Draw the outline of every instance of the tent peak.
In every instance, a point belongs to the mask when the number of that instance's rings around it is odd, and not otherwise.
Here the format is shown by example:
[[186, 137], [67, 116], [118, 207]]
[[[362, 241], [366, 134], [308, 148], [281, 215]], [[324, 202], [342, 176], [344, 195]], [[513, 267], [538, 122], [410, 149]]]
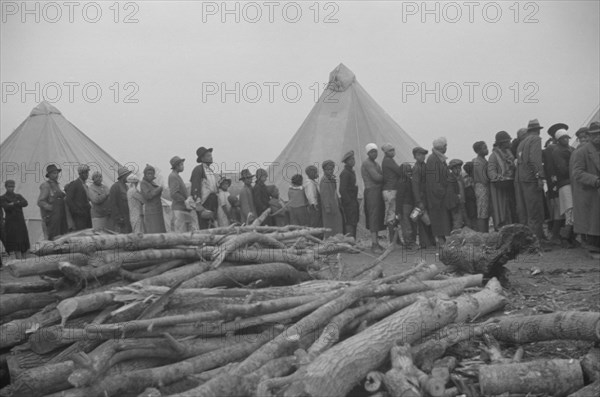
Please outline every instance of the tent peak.
[[61, 112], [55, 107], [45, 100], [41, 102], [31, 111], [30, 116], [44, 115], [55, 114], [61, 114]]
[[338, 92], [342, 92], [349, 88], [356, 80], [354, 73], [341, 62], [329, 75], [329, 87], [333, 90]]

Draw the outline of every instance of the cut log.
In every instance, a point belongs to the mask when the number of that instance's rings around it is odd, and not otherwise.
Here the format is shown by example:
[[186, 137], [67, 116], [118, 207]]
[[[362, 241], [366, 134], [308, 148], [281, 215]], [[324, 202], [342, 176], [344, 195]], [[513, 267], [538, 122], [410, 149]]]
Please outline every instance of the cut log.
[[67, 261], [79, 266], [83, 266], [88, 264], [89, 257], [87, 255], [79, 253], [74, 254], [46, 256], [42, 257], [33, 257], [22, 260], [13, 260], [8, 262], [7, 267], [13, 277], [23, 277], [35, 275], [60, 274], [58, 268], [58, 263]]
[[284, 244], [266, 235], [253, 232], [255, 233], [247, 233], [236, 236], [220, 245], [217, 249], [213, 251], [213, 261], [211, 265], [213, 269], [218, 267], [225, 259], [225, 257], [236, 249], [256, 243], [260, 244], [267, 247], [278, 248], [285, 248]]
[[[349, 280], [360, 278], [362, 274], [366, 273], [384, 261], [387, 256], [394, 250], [396, 244], [390, 244], [383, 253], [382, 253], [371, 263], [358, 269], [359, 270], [351, 274], [346, 278], [351, 279]], [[397, 241], [398, 235], [398, 231], [396, 228], [392, 242], [393, 241]]]
[[583, 387], [583, 373], [578, 360], [554, 359], [552, 360], [538, 360], [524, 363], [483, 365], [479, 368], [479, 380], [480, 390], [483, 395], [497, 395], [505, 393], [518, 394], [546, 394], [558, 397], [567, 396]]
[[7, 282], [0, 284], [0, 294], [26, 293], [43, 292], [50, 291], [54, 289], [54, 283], [47, 280], [39, 279], [41, 280], [33, 281]]
[[260, 226], [267, 218], [271, 212], [270, 208], [268, 208], [257, 218], [252, 222], [252, 226]]
[[162, 263], [158, 265], [152, 265], [147, 272], [141, 273], [121, 269], [120, 274], [126, 279], [131, 282], [140, 281], [144, 279], [156, 276], [161, 275], [169, 270], [180, 267], [185, 264], [185, 260], [174, 260]]
[[599, 396], [600, 394], [600, 380], [598, 380], [588, 385], [569, 395], [568, 397], [588, 397]]
[[581, 360], [581, 365], [587, 382], [591, 382], [600, 381], [600, 348], [592, 348]]
[[181, 288], [196, 288], [231, 287], [245, 285], [257, 280], [264, 280], [272, 285], [288, 285], [310, 280], [312, 278], [305, 272], [300, 272], [293, 267], [285, 263], [269, 263], [263, 264], [228, 267], [210, 271], [199, 275], [183, 283]]
[[160, 274], [149, 277], [135, 283], [134, 285], [141, 286], [148, 286], [150, 285], [170, 287], [182, 281], [188, 280], [210, 269], [210, 264], [206, 262], [194, 262], [187, 265], [170, 270]]
[[406, 295], [412, 293], [448, 287], [452, 285], [464, 285], [464, 288], [479, 286], [481, 286], [483, 275], [471, 275], [469, 276], [460, 277], [444, 280], [418, 280], [408, 281], [396, 284], [388, 284], [378, 285], [375, 289], [374, 294], [375, 296], [396, 295]]
[[120, 263], [116, 262], [109, 263], [98, 267], [90, 266], [78, 266], [74, 265], [69, 262], [59, 262], [58, 269], [64, 274], [66, 278], [78, 284], [87, 285], [87, 281], [96, 280], [103, 277], [113, 277], [119, 274], [121, 269]]
[[27, 331], [44, 327], [60, 322], [60, 314], [56, 308], [56, 304], [51, 304], [32, 316], [24, 319], [15, 320], [0, 326], [0, 349], [10, 347], [23, 342], [27, 337]]
[[516, 343], [518, 344], [538, 341], [557, 340], [582, 340], [596, 342], [600, 342], [600, 313], [594, 312], [586, 312], [568, 311], [566, 312], [558, 312], [547, 314], [527, 316], [507, 316], [495, 318], [487, 326], [497, 340]]
[[69, 317], [74, 317], [83, 314], [103, 309], [113, 303], [114, 295], [108, 292], [99, 292], [97, 293], [89, 294], [66, 299], [63, 300], [56, 306], [61, 315], [61, 325], [64, 325], [66, 321]]
[[232, 252], [225, 258], [229, 261], [234, 262], [261, 263], [270, 263], [279, 262], [286, 263], [302, 271], [306, 271], [309, 269], [319, 270], [320, 268], [316, 261], [319, 255], [313, 254], [315, 253], [299, 255], [293, 253], [288, 250], [278, 249], [260, 249], [249, 248], [245, 249], [239, 249]]

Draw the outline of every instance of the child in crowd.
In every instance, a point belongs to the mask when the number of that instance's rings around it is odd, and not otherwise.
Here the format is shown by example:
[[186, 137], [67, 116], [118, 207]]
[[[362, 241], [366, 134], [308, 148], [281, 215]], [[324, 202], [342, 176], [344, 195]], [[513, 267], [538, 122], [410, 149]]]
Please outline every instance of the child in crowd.
[[307, 209], [308, 205], [308, 201], [303, 188], [303, 179], [301, 174], [295, 174], [291, 180], [292, 184], [289, 189], [288, 193], [289, 203], [288, 203], [290, 214], [290, 224], [294, 225], [307, 226], [308, 224], [308, 214]]
[[272, 217], [274, 225], [278, 227], [285, 226], [289, 224], [288, 215], [288, 211], [285, 204], [281, 198], [279, 192], [278, 188], [274, 185], [267, 186], [269, 194], [271, 198], [269, 201], [269, 207], [271, 211], [270, 216]]
[[230, 225], [231, 213], [230, 215], [231, 205], [229, 201], [230, 194], [228, 190], [231, 185], [231, 179], [226, 178], [222, 177], [218, 184], [219, 189], [218, 194], [218, 202], [217, 219], [219, 227], [225, 227]]

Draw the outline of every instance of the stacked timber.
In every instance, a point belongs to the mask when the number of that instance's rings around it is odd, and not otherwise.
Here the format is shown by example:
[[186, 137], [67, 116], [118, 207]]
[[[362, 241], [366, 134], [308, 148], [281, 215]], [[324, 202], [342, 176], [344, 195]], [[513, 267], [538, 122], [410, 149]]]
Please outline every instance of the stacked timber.
[[[73, 236], [37, 247], [38, 257], [8, 264], [17, 281], [3, 284], [2, 305], [13, 315], [0, 325], [0, 364], [9, 372], [10, 384], [0, 390], [0, 395], [13, 396], [243, 396], [346, 396], [358, 387], [376, 396], [451, 396], [475, 386], [485, 395], [501, 394], [494, 387], [518, 384], [517, 374], [532, 373], [555, 376], [565, 394], [595, 382], [578, 362], [522, 362], [505, 358], [498, 351], [496, 340], [518, 343], [556, 338], [600, 340], [600, 314], [575, 312], [523, 318], [496, 317], [480, 322], [507, 304], [501, 285], [493, 277], [484, 287], [482, 274], [442, 278], [439, 267], [421, 262], [406, 272], [383, 277], [378, 260], [367, 265], [350, 280], [324, 279], [317, 270], [339, 253], [356, 251], [346, 239], [318, 240], [324, 229], [254, 226], [210, 229], [201, 233], [138, 235], [97, 235]], [[475, 337], [486, 341], [491, 362], [482, 363], [473, 382], [460, 382], [453, 372], [461, 363], [446, 353], [453, 345]], [[591, 374], [598, 368], [597, 357], [590, 352], [586, 362]], [[29, 276], [28, 282], [17, 282], [19, 277]], [[526, 365], [517, 372], [511, 365]]]

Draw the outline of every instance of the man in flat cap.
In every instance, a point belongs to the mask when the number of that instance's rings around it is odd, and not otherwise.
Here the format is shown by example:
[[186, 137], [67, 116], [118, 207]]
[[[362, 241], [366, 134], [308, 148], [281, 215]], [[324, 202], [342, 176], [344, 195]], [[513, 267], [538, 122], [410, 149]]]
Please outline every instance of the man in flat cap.
[[[419, 208], [424, 214], [428, 212], [428, 205], [426, 191], [426, 166], [425, 161], [428, 151], [421, 147], [415, 147], [412, 151], [415, 163], [412, 169], [412, 191], [413, 193], [415, 206]], [[435, 245], [433, 236], [431, 232], [431, 226], [425, 223], [422, 218], [417, 220], [418, 226], [419, 244], [422, 249]]]
[[71, 182], [65, 187], [66, 201], [73, 223], [73, 230], [76, 231], [86, 229], [92, 227], [91, 214], [91, 205], [89, 199], [88, 187], [86, 183], [89, 176], [89, 172], [90, 168], [87, 164], [83, 164], [78, 167], [78, 178]]
[[395, 155], [395, 149], [391, 144], [387, 143], [382, 146], [382, 150], [384, 153], [384, 157], [381, 164], [383, 176], [383, 182], [382, 193], [385, 205], [385, 215], [384, 220], [388, 230], [388, 237], [390, 242], [394, 242], [393, 238], [395, 230], [396, 210], [395, 206], [396, 202], [397, 185], [402, 173], [400, 167], [394, 159]]
[[46, 181], [40, 185], [40, 194], [38, 198], [38, 205], [41, 209], [41, 215], [46, 227], [45, 231], [47, 240], [52, 240], [56, 237], [67, 233], [68, 229], [65, 210], [65, 194], [60, 187], [58, 180], [59, 173], [63, 171], [54, 164], [50, 164], [46, 169]]
[[544, 176], [542, 160], [542, 142], [539, 131], [543, 128], [536, 119], [529, 121], [527, 132], [523, 137], [517, 148], [517, 158], [516, 179], [517, 186], [517, 211], [520, 217], [519, 222], [528, 226], [536, 235], [542, 243], [544, 240], [542, 225], [544, 218], [544, 201], [543, 186]]
[[356, 174], [353, 168], [355, 165], [355, 155], [353, 149], [342, 156], [342, 161], [344, 164], [344, 168], [340, 174], [339, 192], [341, 201], [342, 211], [344, 218], [344, 229], [346, 234], [349, 234], [356, 239], [357, 226], [359, 219], [358, 187], [356, 181]]
[[379, 254], [384, 251], [378, 241], [378, 232], [384, 229], [384, 218], [385, 206], [382, 195], [383, 179], [383, 174], [381, 166], [375, 161], [378, 155], [378, 149], [377, 145], [373, 143], [368, 143], [365, 148], [368, 158], [361, 164], [361, 175], [363, 179], [365, 189], [364, 192], [364, 207], [367, 229], [370, 231], [372, 244], [371, 249], [373, 253]]
[[213, 160], [213, 148], [199, 147], [196, 152], [198, 165], [193, 169], [191, 177], [191, 195], [196, 203], [196, 210], [198, 218], [199, 229], [207, 229], [213, 225], [217, 218], [218, 202], [218, 180], [211, 167]]
[[175, 156], [170, 159], [171, 170], [172, 170], [168, 177], [168, 182], [169, 190], [172, 201], [172, 207], [174, 222], [174, 231], [180, 233], [189, 232], [195, 229], [194, 224], [197, 224], [192, 217], [191, 211], [185, 203], [189, 196], [188, 190], [180, 174], [184, 169], [184, 159], [178, 156]]

